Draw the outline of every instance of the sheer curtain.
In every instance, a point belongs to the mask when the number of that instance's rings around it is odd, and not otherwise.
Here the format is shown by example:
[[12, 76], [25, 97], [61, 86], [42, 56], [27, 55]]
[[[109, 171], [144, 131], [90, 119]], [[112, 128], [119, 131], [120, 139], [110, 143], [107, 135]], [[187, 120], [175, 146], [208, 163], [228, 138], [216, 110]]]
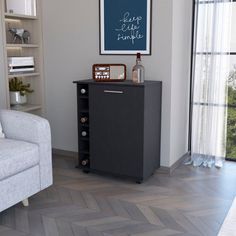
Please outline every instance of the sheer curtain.
[[196, 0], [197, 7], [195, 41], [193, 84], [192, 115], [191, 149], [192, 153], [190, 162], [195, 166], [211, 167], [215, 165], [217, 167], [222, 167], [226, 152], [227, 100], [227, 84], [230, 68], [229, 54], [230, 50], [232, 0]]

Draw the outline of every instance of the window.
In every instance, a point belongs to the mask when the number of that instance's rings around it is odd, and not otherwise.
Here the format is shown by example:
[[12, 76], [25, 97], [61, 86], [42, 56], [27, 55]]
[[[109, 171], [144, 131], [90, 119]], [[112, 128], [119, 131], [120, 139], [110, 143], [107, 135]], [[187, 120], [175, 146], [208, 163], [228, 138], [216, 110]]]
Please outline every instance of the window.
[[[202, 129], [204, 129], [204, 119], [201, 120], [194, 117], [196, 114], [200, 115], [206, 113], [206, 109], [212, 110], [215, 109], [215, 113], [222, 113], [222, 118], [225, 114], [228, 118], [225, 120], [227, 128], [226, 143], [226, 157], [231, 160], [236, 160], [236, 81], [231, 81], [225, 83], [225, 78], [229, 78], [230, 73], [234, 70], [236, 75], [236, 28], [234, 24], [230, 27], [230, 23], [235, 21], [236, 17], [236, 0], [231, 1], [223, 0], [195, 0], [195, 12], [197, 12], [197, 24], [195, 24], [195, 32], [194, 36], [195, 48], [193, 54], [194, 61], [193, 72], [194, 82], [193, 80], [192, 97], [192, 125], [191, 130], [197, 130], [202, 125]], [[218, 82], [218, 92], [212, 93], [211, 91]], [[221, 29], [217, 35], [213, 29], [212, 31], [213, 25], [217, 29]], [[211, 82], [212, 77], [214, 79], [217, 77], [215, 84]], [[201, 136], [201, 133], [207, 131], [201, 130], [197, 133]], [[193, 150], [195, 144], [190, 143]], [[197, 141], [195, 145], [200, 145]], [[225, 42], [229, 39], [229, 43]], [[214, 60], [214, 67], [212, 65]], [[223, 36], [228, 35], [228, 37]], [[217, 119], [222, 119], [218, 117]]]

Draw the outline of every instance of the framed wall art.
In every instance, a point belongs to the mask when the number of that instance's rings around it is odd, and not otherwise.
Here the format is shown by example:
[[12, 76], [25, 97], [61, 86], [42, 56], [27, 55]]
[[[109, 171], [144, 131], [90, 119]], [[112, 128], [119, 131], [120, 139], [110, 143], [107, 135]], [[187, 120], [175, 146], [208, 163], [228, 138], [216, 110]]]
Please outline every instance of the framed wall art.
[[100, 54], [103, 55], [116, 54], [120, 55], [129, 54], [135, 54], [139, 52], [144, 55], [151, 55], [151, 33], [152, 11], [152, 0], [100, 0], [99, 14], [100, 34]]

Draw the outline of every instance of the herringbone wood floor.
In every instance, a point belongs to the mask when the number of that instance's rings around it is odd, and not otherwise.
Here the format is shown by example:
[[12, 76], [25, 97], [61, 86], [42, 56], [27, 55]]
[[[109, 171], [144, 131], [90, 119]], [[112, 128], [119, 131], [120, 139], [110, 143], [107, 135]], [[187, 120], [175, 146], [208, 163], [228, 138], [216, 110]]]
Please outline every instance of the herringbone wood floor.
[[172, 177], [157, 173], [146, 182], [140, 185], [133, 182], [90, 174], [85, 174], [74, 168], [75, 162], [72, 158], [56, 156], [54, 160], [54, 185], [46, 190], [30, 198], [30, 206], [26, 209], [20, 204], [0, 213], [0, 236], [69, 236], [123, 236], [127, 235], [144, 236], [212, 236], [217, 234], [236, 194], [236, 163], [227, 163], [223, 169], [207, 169], [182, 166], [176, 170]]

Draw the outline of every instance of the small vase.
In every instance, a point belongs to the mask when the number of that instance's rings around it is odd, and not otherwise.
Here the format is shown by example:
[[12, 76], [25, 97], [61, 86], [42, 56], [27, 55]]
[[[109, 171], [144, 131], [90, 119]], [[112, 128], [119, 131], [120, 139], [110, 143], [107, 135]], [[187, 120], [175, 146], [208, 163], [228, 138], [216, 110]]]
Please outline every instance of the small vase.
[[25, 94], [24, 96], [20, 95], [20, 92], [18, 91], [14, 91], [16, 92], [10, 92], [10, 104], [13, 105], [21, 105], [27, 103], [27, 97]]

